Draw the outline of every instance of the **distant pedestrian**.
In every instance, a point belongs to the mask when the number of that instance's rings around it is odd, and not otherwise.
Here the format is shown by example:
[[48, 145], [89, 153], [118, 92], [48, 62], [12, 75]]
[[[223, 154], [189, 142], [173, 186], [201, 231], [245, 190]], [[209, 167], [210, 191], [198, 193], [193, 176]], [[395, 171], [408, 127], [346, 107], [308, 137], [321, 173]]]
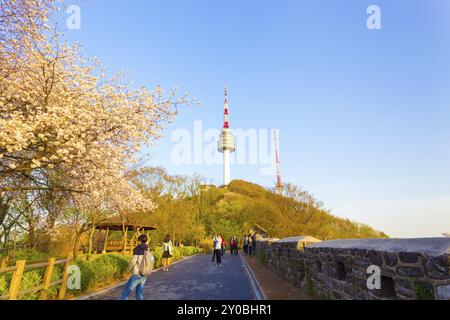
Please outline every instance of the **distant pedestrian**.
[[214, 251], [212, 260], [214, 263], [214, 257], [216, 260], [216, 262], [219, 267], [221, 265], [222, 243], [222, 238], [218, 235], [216, 234], [213, 239], [213, 247]]
[[249, 236], [248, 234], [248, 246], [247, 251], [248, 249], [248, 253], [251, 257], [252, 254], [253, 244], [253, 239], [250, 234]]
[[163, 268], [163, 272], [168, 272], [169, 270], [170, 263], [170, 259], [173, 255], [173, 247], [172, 242], [170, 238], [170, 235], [166, 235], [166, 236], [162, 244], [162, 252], [163, 252], [162, 256]]
[[144, 300], [144, 289], [147, 278], [151, 273], [153, 269], [154, 263], [154, 258], [150, 251], [147, 243], [148, 239], [147, 235], [143, 234], [138, 237], [139, 245], [134, 248], [133, 252], [133, 256], [131, 260], [129, 265], [129, 269], [132, 274], [124, 288], [121, 297], [122, 300], [128, 300], [129, 296], [134, 289], [136, 289], [136, 300]]
[[238, 244], [238, 239], [235, 235], [234, 237], [233, 235], [234, 245], [233, 251], [235, 255], [238, 255], [238, 248], [239, 242]]
[[248, 253], [248, 246], [249, 240], [247, 236], [248, 235], [244, 235], [243, 242], [243, 250], [247, 255]]
[[252, 236], [252, 240], [253, 252], [257, 251], [256, 250], [256, 234], [255, 232]]
[[234, 252], [234, 237], [231, 237], [229, 242], [229, 246], [230, 254], [233, 254]]
[[223, 256], [226, 252], [226, 243], [225, 238], [221, 237], [222, 238], [221, 247], [221, 255]]

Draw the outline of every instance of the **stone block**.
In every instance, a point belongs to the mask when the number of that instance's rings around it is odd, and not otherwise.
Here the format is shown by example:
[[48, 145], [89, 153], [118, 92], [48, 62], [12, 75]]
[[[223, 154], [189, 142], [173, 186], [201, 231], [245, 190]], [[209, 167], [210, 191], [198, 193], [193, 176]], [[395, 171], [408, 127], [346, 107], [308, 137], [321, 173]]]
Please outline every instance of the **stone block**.
[[402, 263], [409, 263], [407, 264], [418, 263], [419, 261], [419, 257], [423, 256], [419, 253], [405, 252], [401, 252], [397, 254], [399, 258]]
[[398, 266], [396, 270], [398, 274], [398, 275], [406, 277], [417, 278], [423, 278], [424, 276], [424, 275], [423, 271], [419, 268], [415, 267], [401, 266], [399, 268]]
[[441, 285], [436, 287], [437, 299], [442, 300], [450, 300], [450, 284], [446, 285]]
[[351, 270], [351, 274], [350, 275], [357, 278], [363, 278], [367, 277], [367, 274], [366, 269], [355, 267], [354, 266]]
[[395, 279], [394, 284], [395, 282], [395, 291], [400, 295], [407, 297], [415, 297], [415, 290], [410, 280], [402, 279]]
[[350, 296], [354, 296], [355, 292], [354, 286], [352, 284], [346, 283], [343, 286], [343, 290], [345, 293], [346, 294]]
[[366, 268], [370, 266], [371, 264], [368, 259], [364, 258], [358, 258], [356, 259], [355, 260], [355, 264], [358, 266]]
[[390, 267], [394, 267], [397, 266], [398, 262], [398, 258], [396, 253], [392, 252], [384, 252], [383, 255], [382, 254], [386, 266]]
[[424, 262], [424, 266], [426, 270], [427, 275], [431, 278], [434, 279], [450, 279], [449, 263], [447, 257], [443, 256], [438, 256], [440, 257], [426, 257]]
[[367, 254], [369, 261], [371, 265], [375, 265], [381, 267], [382, 267], [383, 263], [383, 261], [381, 253], [374, 250], [369, 250]]

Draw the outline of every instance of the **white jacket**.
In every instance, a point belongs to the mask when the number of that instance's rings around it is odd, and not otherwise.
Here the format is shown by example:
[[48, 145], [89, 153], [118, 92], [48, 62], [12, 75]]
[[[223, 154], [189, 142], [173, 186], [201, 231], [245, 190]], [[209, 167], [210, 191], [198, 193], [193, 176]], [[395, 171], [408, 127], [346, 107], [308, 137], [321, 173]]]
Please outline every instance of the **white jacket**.
[[214, 237], [213, 242], [214, 240], [214, 249], [217, 250], [221, 250], [222, 248], [222, 239], [219, 235], [218, 237]]
[[171, 255], [173, 254], [172, 251], [172, 242], [171, 239], [168, 243], [164, 242], [162, 244], [162, 250], [163, 252], [168, 251]]

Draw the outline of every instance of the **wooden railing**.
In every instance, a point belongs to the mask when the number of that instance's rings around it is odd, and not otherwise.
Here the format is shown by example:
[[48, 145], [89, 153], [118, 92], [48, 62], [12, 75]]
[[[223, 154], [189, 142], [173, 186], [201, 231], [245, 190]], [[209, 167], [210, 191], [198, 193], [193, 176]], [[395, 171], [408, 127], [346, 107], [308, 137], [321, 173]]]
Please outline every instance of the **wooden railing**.
[[[65, 297], [68, 277], [68, 268], [72, 258], [70, 255], [67, 259], [57, 260], [54, 258], [49, 258], [47, 262], [39, 262], [26, 265], [26, 260], [19, 260], [15, 262], [15, 266], [8, 267], [8, 258], [2, 258], [0, 266], [0, 274], [5, 273], [12, 272], [12, 277], [7, 295], [0, 296], [0, 300], [15, 300], [19, 297], [29, 294], [40, 292], [39, 300], [44, 300], [48, 299], [48, 290], [52, 287], [60, 285], [60, 288], [58, 292], [57, 298], [62, 300]], [[20, 286], [24, 272], [31, 270], [41, 269], [45, 267], [45, 271], [42, 284], [36, 287], [20, 291]], [[63, 265], [62, 278], [56, 281], [51, 282], [54, 267], [58, 265]]]

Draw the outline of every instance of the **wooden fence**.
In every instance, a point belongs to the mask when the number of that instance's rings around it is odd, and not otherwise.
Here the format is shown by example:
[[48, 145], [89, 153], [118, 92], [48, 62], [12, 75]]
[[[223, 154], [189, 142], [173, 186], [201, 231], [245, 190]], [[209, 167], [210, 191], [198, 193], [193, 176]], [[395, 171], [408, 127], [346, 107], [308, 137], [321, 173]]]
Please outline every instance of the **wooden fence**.
[[[39, 300], [48, 300], [48, 290], [52, 287], [60, 285], [60, 288], [58, 292], [57, 298], [61, 300], [65, 298], [68, 275], [68, 268], [72, 258], [70, 255], [67, 259], [57, 260], [54, 258], [50, 258], [45, 262], [32, 263], [27, 265], [25, 260], [19, 260], [15, 262], [15, 266], [8, 267], [9, 263], [8, 258], [2, 258], [0, 266], [0, 274], [5, 273], [12, 272], [12, 277], [9, 288], [8, 295], [0, 296], [0, 300], [15, 300], [19, 297], [29, 294], [40, 292]], [[36, 287], [20, 291], [20, 286], [24, 272], [31, 270], [42, 269], [45, 268], [45, 271], [42, 284]], [[56, 281], [51, 281], [52, 274], [55, 266], [63, 264], [63, 269], [62, 278]]]

